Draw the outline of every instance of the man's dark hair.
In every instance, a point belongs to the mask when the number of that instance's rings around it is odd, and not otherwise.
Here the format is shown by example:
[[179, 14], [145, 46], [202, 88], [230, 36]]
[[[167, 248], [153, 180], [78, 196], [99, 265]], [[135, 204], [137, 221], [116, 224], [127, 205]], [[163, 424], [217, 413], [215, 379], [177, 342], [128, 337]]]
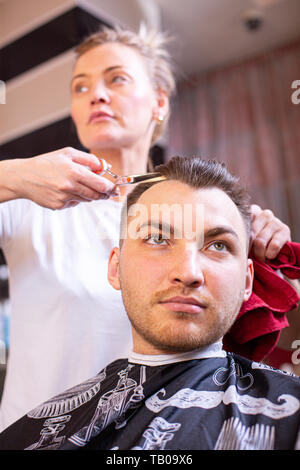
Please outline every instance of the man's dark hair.
[[[158, 172], [168, 180], [173, 180], [182, 182], [196, 189], [207, 188], [217, 188], [223, 191], [227, 194], [237, 207], [245, 223], [247, 238], [249, 242], [250, 234], [251, 217], [250, 206], [250, 197], [246, 190], [239, 184], [239, 179], [231, 174], [227, 169], [225, 164], [212, 160], [204, 160], [197, 156], [189, 157], [185, 157], [175, 156], [166, 163], [155, 167], [155, 172]], [[136, 203], [142, 194], [144, 192], [155, 184], [159, 184], [159, 180], [154, 182], [147, 182], [138, 184], [128, 196], [122, 211], [121, 224], [121, 230], [124, 225], [128, 212], [129, 208]]]

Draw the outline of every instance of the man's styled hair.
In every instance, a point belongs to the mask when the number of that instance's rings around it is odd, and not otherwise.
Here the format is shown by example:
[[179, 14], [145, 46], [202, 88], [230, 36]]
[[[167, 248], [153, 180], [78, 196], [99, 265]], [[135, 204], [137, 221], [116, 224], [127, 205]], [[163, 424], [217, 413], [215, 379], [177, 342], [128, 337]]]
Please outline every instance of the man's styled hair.
[[[150, 78], [154, 88], [164, 90], [170, 98], [175, 90], [175, 80], [170, 55], [166, 48], [167, 44], [170, 39], [163, 33], [148, 29], [143, 23], [138, 33], [116, 26], [112, 29], [104, 26], [100, 31], [91, 35], [74, 49], [77, 55], [77, 59], [93, 48], [108, 43], [118, 43], [135, 49], [145, 61]], [[166, 128], [169, 116], [167, 116], [163, 122], [158, 122], [155, 128], [152, 138], [152, 146], [156, 141], [163, 134]]]
[[[225, 164], [212, 160], [204, 160], [197, 156], [187, 157], [174, 156], [165, 164], [159, 165], [155, 167], [155, 172], [159, 172], [165, 179], [179, 181], [186, 184], [195, 189], [213, 188], [217, 188], [226, 193], [237, 207], [244, 221], [246, 230], [247, 239], [249, 245], [251, 220], [250, 197], [246, 190], [239, 184], [239, 179], [231, 174], [227, 169]], [[138, 184], [128, 196], [125, 204], [122, 208], [120, 246], [121, 246], [128, 213], [130, 207], [138, 202], [141, 195], [152, 186], [159, 183], [159, 180], [154, 182], [147, 182]]]

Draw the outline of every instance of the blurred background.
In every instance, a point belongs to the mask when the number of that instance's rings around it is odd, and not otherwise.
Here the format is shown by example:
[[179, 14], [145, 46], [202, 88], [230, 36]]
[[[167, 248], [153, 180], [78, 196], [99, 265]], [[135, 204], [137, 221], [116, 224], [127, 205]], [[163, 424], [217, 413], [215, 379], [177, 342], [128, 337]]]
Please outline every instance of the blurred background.
[[[167, 135], [158, 142], [152, 152], [153, 163], [160, 163], [175, 155], [197, 155], [222, 161], [247, 185], [254, 201], [263, 207], [272, 209], [278, 217], [290, 226], [293, 240], [300, 242], [300, 220], [298, 209], [300, 198], [300, 0], [8, 0], [0, 0], [0, 159], [26, 158], [67, 146], [82, 149], [76, 136], [70, 117], [70, 81], [74, 57], [74, 47], [85, 37], [103, 25], [119, 24], [137, 31], [141, 22], [168, 32], [174, 39], [170, 46], [177, 78], [177, 94], [172, 103], [172, 114]], [[0, 252], [0, 368], [5, 371], [5, 354], [9, 346], [9, 295], [8, 272], [2, 252]]]

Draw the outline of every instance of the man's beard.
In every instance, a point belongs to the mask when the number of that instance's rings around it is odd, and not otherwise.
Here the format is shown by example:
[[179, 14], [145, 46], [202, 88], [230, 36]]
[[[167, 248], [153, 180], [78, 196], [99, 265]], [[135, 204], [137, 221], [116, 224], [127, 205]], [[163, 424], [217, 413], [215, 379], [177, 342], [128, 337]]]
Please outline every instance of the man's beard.
[[[167, 353], [176, 352], [184, 352], [202, 348], [219, 341], [230, 329], [235, 320], [243, 302], [244, 292], [244, 288], [240, 292], [235, 303], [228, 305], [221, 306], [222, 310], [210, 299], [203, 299], [208, 305], [203, 314], [202, 325], [197, 328], [197, 315], [184, 312], [170, 312], [175, 320], [181, 320], [183, 328], [179, 328], [171, 322], [166, 326], [162, 312], [162, 322], [160, 322], [156, 315], [153, 319], [150, 311], [162, 301], [175, 296], [192, 296], [199, 299], [199, 294], [195, 296], [195, 290], [188, 288], [182, 289], [172, 288], [170, 289], [156, 293], [151, 299], [147, 307], [137, 305], [136, 300], [129, 295], [126, 289], [122, 289], [122, 296], [126, 311], [133, 328], [138, 334], [142, 338], [149, 344]], [[189, 333], [185, 332], [184, 325], [185, 321], [195, 325], [195, 328], [189, 328]]]
[[[184, 352], [202, 348], [214, 343], [222, 338], [223, 334], [223, 328], [214, 328], [212, 329], [204, 335], [199, 332], [196, 334], [183, 334], [179, 331], [172, 333], [169, 328], [164, 331], [156, 332], [154, 328], [145, 328], [136, 321], [131, 319], [131, 323], [136, 332], [146, 341], [156, 348], [166, 352], [166, 353], [177, 352]], [[186, 319], [188, 322], [188, 318], [192, 315], [185, 312], [172, 312], [173, 315], [182, 320]]]

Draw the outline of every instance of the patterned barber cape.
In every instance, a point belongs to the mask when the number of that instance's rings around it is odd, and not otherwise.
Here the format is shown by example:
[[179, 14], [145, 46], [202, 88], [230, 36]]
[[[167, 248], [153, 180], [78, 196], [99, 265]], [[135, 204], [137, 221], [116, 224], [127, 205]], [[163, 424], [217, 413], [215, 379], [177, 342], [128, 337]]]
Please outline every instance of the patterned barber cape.
[[47, 449], [150, 450], [238, 449], [249, 450], [300, 449], [300, 378], [229, 353], [225, 356], [193, 360], [154, 367], [131, 363], [124, 359], [118, 360], [109, 365], [95, 377], [57, 396], [34, 409], [0, 434], [0, 449], [26, 449], [30, 450]]

